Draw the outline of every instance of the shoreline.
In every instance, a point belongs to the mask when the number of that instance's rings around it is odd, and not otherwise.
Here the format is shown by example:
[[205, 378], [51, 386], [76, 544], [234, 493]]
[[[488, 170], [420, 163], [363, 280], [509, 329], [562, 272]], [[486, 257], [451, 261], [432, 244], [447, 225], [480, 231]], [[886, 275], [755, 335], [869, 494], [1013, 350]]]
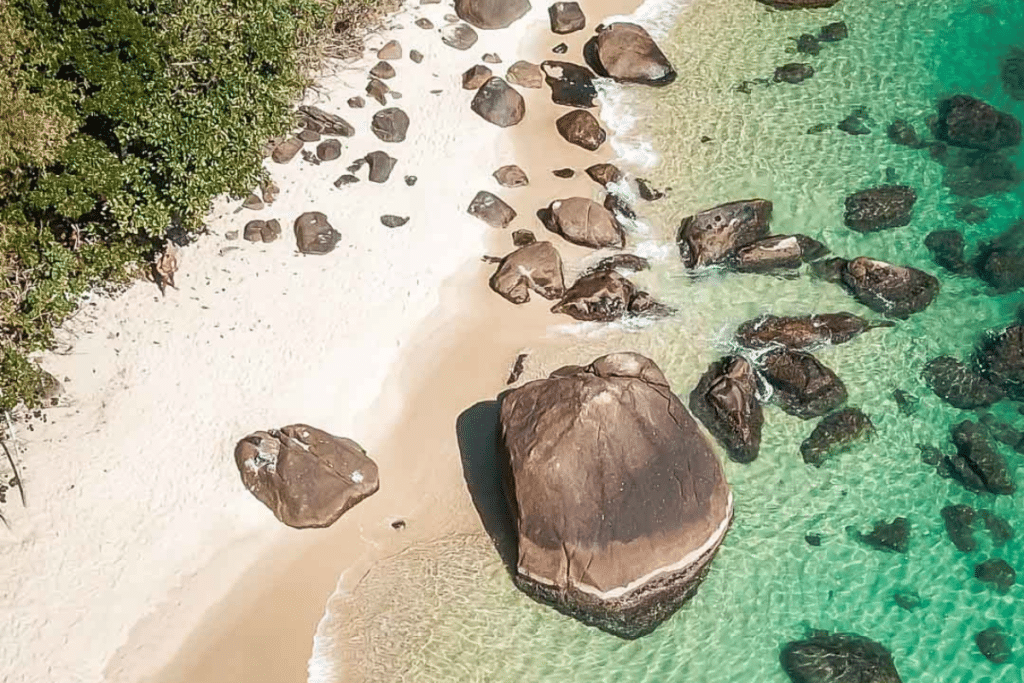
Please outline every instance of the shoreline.
[[[379, 421], [370, 432], [358, 435], [381, 467], [382, 490], [346, 514], [345, 518], [314, 538], [281, 539], [264, 549], [222, 598], [203, 614], [182, 647], [149, 683], [219, 683], [226, 680], [289, 681], [307, 668], [311, 681], [318, 682], [315, 644], [331, 595], [354, 588], [374, 565], [414, 546], [456, 534], [480, 534], [485, 531], [465, 487], [454, 425], [458, 416], [479, 402], [490, 401], [506, 386], [504, 380], [518, 352], [542, 342], [552, 326], [567, 322], [548, 313], [551, 303], [534, 295], [532, 303], [516, 307], [491, 292], [486, 283], [495, 266], [477, 261], [465, 264], [443, 283], [438, 304], [417, 328], [378, 396], [358, 422]], [[538, 90], [519, 89], [526, 99], [528, 115], [521, 124], [504, 133], [500, 163], [491, 168], [480, 167], [476, 188], [495, 191], [519, 212], [519, 220], [505, 232], [483, 227], [487, 254], [503, 255], [513, 249], [508, 238], [513, 227], [528, 227], [542, 239], [550, 237], [532, 214], [553, 199], [578, 195], [600, 198], [604, 192], [582, 170], [613, 155], [611, 143], [594, 154], [568, 144], [555, 132], [554, 118], [567, 110], [553, 104], [546, 85]], [[513, 55], [500, 54], [504, 61], [493, 69], [498, 76], [516, 59], [562, 58], [549, 52], [552, 44], [565, 41], [571, 48], [566, 56], [571, 62], [603, 18], [632, 13], [640, 4], [638, 0], [581, 2], [588, 19], [587, 29], [562, 37], [549, 32], [543, 6], [523, 19], [525, 36]], [[490, 174], [496, 166], [514, 162], [526, 169], [532, 184], [518, 189], [497, 188]], [[566, 263], [566, 278], [570, 283], [586, 260], [595, 260], [595, 252], [555, 239]], [[452, 453], [446, 468], [421, 463], [410, 471], [408, 458], [388, 464], [378, 456], [411, 450], [427, 456]], [[401, 518], [408, 526], [399, 533], [382, 523], [367, 527], [383, 516], [388, 521]], [[570, 180], [555, 178], [549, 171], [571, 165], [579, 172]], [[252, 643], [271, 634], [276, 646], [271, 650], [254, 650]], [[489, 36], [507, 33], [480, 31], [482, 41], [469, 52], [477, 52]], [[547, 374], [528, 367], [520, 381]], [[427, 374], [420, 369], [439, 359], [443, 362]], [[387, 465], [402, 466], [401, 473], [389, 473]], [[545, 159], [552, 148], [559, 150], [555, 160]], [[528, 24], [540, 10], [543, 22]], [[417, 500], [396, 508], [396, 500]], [[466, 112], [471, 93], [463, 91]], [[377, 43], [393, 37], [385, 30]], [[461, 72], [446, 75], [459, 80]], [[447, 386], [439, 397], [436, 387]]]

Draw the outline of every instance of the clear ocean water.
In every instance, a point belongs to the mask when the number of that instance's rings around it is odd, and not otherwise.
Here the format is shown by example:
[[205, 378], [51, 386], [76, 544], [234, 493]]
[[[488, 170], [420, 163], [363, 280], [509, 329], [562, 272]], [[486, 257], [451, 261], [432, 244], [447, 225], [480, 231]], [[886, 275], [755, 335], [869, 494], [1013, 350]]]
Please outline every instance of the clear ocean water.
[[[322, 679], [367, 681], [566, 683], [781, 683], [789, 680], [779, 665], [780, 646], [814, 628], [861, 633], [889, 647], [904, 681], [920, 683], [1021, 683], [1024, 677], [1024, 584], [1002, 595], [974, 578], [975, 564], [999, 556], [1024, 575], [1024, 457], [1000, 445], [1023, 491], [1014, 496], [977, 495], [940, 476], [921, 460], [917, 444], [931, 444], [950, 452], [949, 427], [978, 413], [953, 409], [932, 395], [919, 376], [925, 362], [944, 353], [967, 359], [984, 332], [1011, 323], [1024, 299], [1020, 292], [995, 296], [980, 280], [954, 276], [933, 263], [923, 238], [934, 229], [957, 229], [973, 244], [998, 234], [1024, 215], [1024, 188], [971, 200], [989, 211], [988, 219], [974, 226], [956, 219], [955, 210], [965, 202], [942, 185], [944, 169], [927, 152], [893, 145], [884, 130], [895, 117], [906, 119], [924, 134], [938, 98], [959, 92], [974, 95], [1024, 120], [1024, 101], [1012, 99], [1000, 80], [1000, 63], [1014, 45], [1024, 49], [1024, 1], [1016, 0], [845, 0], [828, 10], [772, 12], [753, 0], [694, 0], [687, 6], [661, 6], [662, 44], [679, 71], [679, 80], [667, 90], [617, 89], [615, 110], [632, 112], [635, 124], [621, 139], [656, 150], [657, 162], [636, 171], [670, 192], [665, 200], [638, 204], [647, 225], [630, 239], [636, 251], [656, 258], [655, 269], [634, 279], [680, 310], [672, 319], [642, 326], [567, 326], [529, 361], [527, 380], [616, 349], [636, 349], [658, 361], [684, 400], [709, 363], [731, 350], [729, 340], [738, 324], [762, 312], [787, 315], [844, 310], [877, 318], [835, 286], [811, 279], [716, 273], [694, 281], [683, 272], [673, 241], [679, 218], [724, 201], [760, 196], [774, 201], [773, 233], [805, 233], [827, 244], [837, 256], [865, 255], [922, 268], [942, 279], [942, 293], [929, 309], [897, 325], [815, 353], [847, 383], [850, 401], [873, 418], [876, 437], [814, 469], [804, 465], [797, 449], [815, 425], [768, 406], [761, 456], [753, 465], [725, 464], [737, 505], [734, 525], [696, 598], [650, 636], [630, 643], [588, 628], [533, 602], [515, 590], [487, 538], [459, 536], [416, 548], [382, 564], [366, 577], [335, 630], [348, 655]], [[841, 218], [845, 196], [889, 179], [913, 186], [919, 195], [911, 225], [867, 236], [846, 229]], [[1018, 536], [998, 549], [980, 528], [976, 552], [960, 553], [946, 536], [939, 510], [952, 502], [990, 510], [1010, 521]], [[850, 529], [868, 532], [875, 521], [907, 516], [913, 529], [907, 554], [882, 553], [855, 540]], [[792, 60], [811, 63], [817, 74], [801, 85], [753, 85], [746, 94], [734, 88]], [[976, 648], [973, 634], [994, 624], [1010, 632], [1015, 654], [1007, 664], [993, 665]], [[824, 45], [817, 56], [795, 55], [793, 38], [840, 19], [849, 24], [849, 39]], [[834, 127], [856, 107], [866, 107], [871, 134], [851, 136]], [[989, 412], [1024, 431], [1019, 404], [1004, 402]], [[899, 388], [921, 399], [917, 413], [904, 417], [891, 396]], [[917, 590], [923, 604], [912, 612], [899, 607], [892, 596], [899, 590]], [[813, 532], [823, 539], [818, 548], [803, 539]], [[823, 133], [807, 133], [816, 124], [830, 124]], [[1024, 169], [1024, 153], [1013, 158]]]

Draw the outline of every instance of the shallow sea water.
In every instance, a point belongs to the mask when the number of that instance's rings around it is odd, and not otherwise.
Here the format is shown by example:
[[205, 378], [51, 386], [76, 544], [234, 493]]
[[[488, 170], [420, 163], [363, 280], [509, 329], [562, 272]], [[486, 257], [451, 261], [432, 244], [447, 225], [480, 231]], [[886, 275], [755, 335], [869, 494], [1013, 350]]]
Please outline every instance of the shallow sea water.
[[[950, 449], [949, 426], [978, 415], [952, 408], [933, 396], [919, 377], [923, 363], [942, 353], [967, 358], [985, 331], [1008, 325], [1024, 300], [1020, 293], [996, 296], [979, 280], [955, 277], [933, 263], [923, 241], [931, 230], [958, 228], [972, 244], [1000, 233], [1024, 214], [1024, 190], [971, 200], [991, 212], [986, 222], [969, 226], [952, 215], [961, 201], [942, 186], [943, 168], [924, 151], [899, 147], [888, 141], [884, 129], [896, 117], [908, 119], [923, 134], [938, 97], [963, 91], [1024, 119], [1024, 101], [1010, 99], [999, 78], [1000, 61], [1014, 44], [1024, 48], [1024, 3], [1019, 0], [844, 0], [828, 11], [770, 12], [752, 0], [693, 0], [661, 43], [681, 74], [674, 86], [662, 90], [626, 89], [613, 96], [640, 121], [623, 139], [644, 139], [658, 152], [659, 162], [638, 172], [672, 191], [667, 199], [639, 206], [648, 225], [630, 240], [641, 253], [657, 256], [656, 267], [634, 279], [680, 310], [671, 320], [631, 328], [567, 325], [530, 359], [524, 379], [539, 378], [564, 363], [584, 363], [612, 350], [633, 349], [655, 358], [684, 400], [709, 363], [731, 350], [729, 339], [738, 324], [764, 311], [782, 315], [845, 310], [877, 318], [834, 285], [813, 280], [716, 273], [694, 280], [683, 273], [673, 242], [679, 218], [721, 202], [758, 196], [774, 201], [773, 233], [807, 233], [846, 258], [863, 254], [920, 268], [941, 277], [943, 292], [930, 308], [893, 328], [871, 331], [850, 343], [814, 352], [845, 380], [853, 404], [871, 415], [876, 437], [814, 469], [803, 464], [797, 447], [815, 426], [768, 406], [761, 456], [752, 465], [725, 464], [737, 504], [734, 524], [698, 595], [652, 635], [630, 643], [580, 625], [516, 592], [488, 538], [460, 536], [417, 547], [375, 567], [350, 599], [337, 598], [321, 642], [316, 681], [366, 681], [568, 683], [787, 682], [778, 660], [781, 645], [812, 628], [856, 632], [887, 645], [904, 680], [922, 683], [1021, 683], [1024, 663], [1024, 586], [1019, 583], [1003, 596], [973, 578], [973, 567], [989, 557], [1002, 557], [1024, 575], [1024, 491], [1012, 496], [973, 495], [921, 462], [916, 443]], [[851, 192], [886, 182], [886, 171], [919, 192], [910, 226], [863, 236], [842, 226], [843, 199]], [[952, 502], [991, 510], [1011, 521], [1018, 537], [999, 549], [981, 529], [978, 550], [961, 554], [945, 534], [939, 510]], [[875, 521], [906, 515], [912, 524], [910, 551], [904, 555], [875, 551], [853, 539], [848, 528], [868, 532]], [[792, 55], [793, 37], [842, 18], [851, 27], [848, 41], [823, 45], [819, 56]], [[806, 60], [818, 73], [802, 85], [753, 86], [746, 95], [733, 89], [739, 81], [772, 75], [775, 65]], [[1015, 656], [1003, 666], [989, 663], [975, 647], [973, 634], [996, 623], [1011, 634]], [[858, 105], [869, 109], [871, 135], [852, 136], [833, 128]], [[901, 415], [891, 395], [898, 387], [921, 399], [914, 416]], [[912, 612], [895, 605], [893, 593], [901, 589], [917, 590], [925, 604]], [[990, 412], [1024, 430], [1017, 403], [1004, 402]], [[1024, 457], [998, 445], [1024, 489]], [[834, 126], [820, 135], [805, 132], [819, 122]], [[805, 543], [808, 532], [822, 535], [820, 548]]]

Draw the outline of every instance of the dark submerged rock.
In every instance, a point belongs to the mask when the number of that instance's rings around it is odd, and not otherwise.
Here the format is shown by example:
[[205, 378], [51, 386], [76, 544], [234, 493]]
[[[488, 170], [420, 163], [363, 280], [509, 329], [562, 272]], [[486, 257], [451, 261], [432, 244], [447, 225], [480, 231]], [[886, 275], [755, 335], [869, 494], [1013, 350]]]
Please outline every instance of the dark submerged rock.
[[798, 84], [814, 76], [815, 70], [811, 65], [803, 63], [789, 63], [776, 68], [774, 72], [773, 79], [776, 83], [783, 82], [793, 84]]
[[724, 262], [734, 250], [762, 239], [768, 235], [772, 208], [772, 202], [761, 199], [752, 199], [724, 204], [683, 219], [677, 233], [677, 239], [683, 264], [688, 268], [699, 268]]
[[940, 230], [929, 233], [925, 239], [925, 245], [931, 253], [936, 264], [956, 274], [971, 274], [973, 270], [965, 257], [966, 245], [964, 237], [958, 230]]
[[855, 107], [848, 116], [837, 124], [837, 128], [842, 131], [852, 135], [866, 135], [871, 133], [871, 128], [867, 125], [870, 117], [867, 111], [864, 107]]
[[268, 507], [282, 523], [297, 528], [329, 527], [346, 511], [379, 489], [377, 466], [357, 443], [303, 424], [295, 424], [278, 430], [258, 431], [240, 440], [235, 449], [234, 457], [244, 485], [254, 496]]
[[1016, 47], [1011, 47], [1001, 66], [1001, 77], [1004, 88], [1011, 97], [1018, 100], [1024, 100], [1024, 50]]
[[764, 420], [762, 408], [757, 396], [757, 380], [752, 367], [746, 359], [734, 355], [712, 363], [690, 395], [689, 406], [691, 411], [723, 446], [732, 460], [742, 463], [750, 463], [758, 457]]
[[999, 626], [991, 626], [975, 635], [975, 642], [980, 652], [993, 663], [1000, 664], [1007, 662], [1013, 654], [1008, 634]]
[[823, 344], [839, 344], [847, 342], [865, 332], [880, 327], [892, 327], [896, 324], [889, 321], [874, 322], [866, 320], [847, 312], [829, 314], [818, 314], [806, 316], [786, 317], [763, 315], [741, 324], [736, 333], [737, 342], [748, 348], [755, 349], [776, 345], [780, 345], [796, 350], [811, 348]]
[[774, 389], [773, 399], [786, 412], [804, 420], [822, 416], [840, 407], [846, 402], [848, 395], [844, 384], [838, 376], [809, 353], [778, 348], [765, 354], [759, 360], [761, 373]]
[[780, 658], [783, 669], [795, 683], [902, 683], [890, 652], [880, 644], [860, 635], [820, 632], [816, 632], [807, 639], [788, 643], [782, 649]]
[[900, 227], [908, 225], [912, 218], [913, 207], [916, 201], [916, 192], [908, 186], [890, 185], [863, 190], [848, 196], [845, 201], [845, 214], [844, 218], [846, 226], [858, 232], [868, 233], [890, 228]]
[[1011, 586], [1015, 585], [1016, 574], [1014, 569], [1004, 560], [997, 558], [987, 560], [975, 566], [974, 574], [977, 579], [990, 585], [1001, 593], [1007, 593]]
[[1001, 547], [1014, 538], [1014, 530], [1007, 520], [987, 510], [981, 510], [979, 511], [985, 527], [991, 536], [992, 542], [995, 547]]
[[905, 416], [911, 416], [917, 412], [920, 402], [917, 397], [901, 389], [895, 389], [892, 395], [896, 403], [901, 414]]
[[906, 553], [909, 546], [910, 524], [906, 517], [895, 517], [891, 523], [881, 520], [874, 523], [873, 530], [867, 534], [858, 534], [858, 539], [870, 547], [889, 552]]
[[944, 401], [957, 408], [968, 410], [990, 406], [1004, 398], [1004, 392], [980, 373], [955, 358], [947, 356], [940, 356], [928, 362], [924, 367], [921, 374], [929, 388]]
[[813, 56], [819, 54], [821, 47], [819, 39], [813, 35], [804, 33], [796, 39], [797, 44], [796, 47], [798, 53], [811, 55]]
[[837, 42], [848, 38], [849, 34], [847, 24], [843, 21], [839, 21], [823, 25], [819, 32], [818, 37], [822, 42]]
[[957, 153], [943, 159], [945, 170], [942, 183], [949, 188], [953, 195], [973, 199], [1012, 191], [1024, 180], [1024, 176], [1011, 159], [1003, 153], [961, 149]]
[[989, 215], [989, 211], [983, 207], [978, 206], [974, 204], [968, 203], [958, 207], [955, 213], [955, 217], [959, 220], [972, 225], [976, 225], [981, 223], [988, 219]]
[[894, 600], [898, 606], [907, 611], [912, 611], [921, 607], [926, 604], [916, 590], [910, 589], [902, 589], [896, 591], [893, 596]]
[[[599, 358], [586, 368], [572, 366], [508, 392], [500, 404], [501, 443], [508, 459], [505, 490], [518, 538], [518, 562], [514, 581], [523, 592], [574, 617], [623, 638], [636, 638], [652, 631], [695, 593], [732, 519], [732, 498], [721, 466], [706, 439], [655, 363], [637, 354], [619, 353]], [[672, 569], [688, 556], [693, 560]]]
[[991, 241], [980, 244], [974, 264], [974, 269], [982, 280], [994, 288], [999, 293], [1008, 293], [1024, 287], [1024, 220], [1015, 222], [1011, 227]]
[[490, 279], [489, 284], [492, 289], [512, 303], [521, 304], [530, 300], [530, 289], [549, 300], [560, 299], [565, 293], [562, 261], [558, 252], [550, 242], [535, 242], [520, 248], [502, 259], [496, 271]]
[[957, 454], [945, 458], [941, 465], [949, 475], [969, 490], [976, 492], [987, 492], [995, 494], [1012, 495], [1017, 488], [1004, 457], [991, 446], [983, 429], [977, 424], [970, 421], [963, 421], [952, 429], [953, 441], [957, 448]]
[[864, 437], [875, 432], [870, 418], [859, 409], [854, 407], [847, 407], [824, 417], [816, 426], [809, 437], [801, 445], [800, 449], [805, 463], [820, 467], [828, 456], [845, 450]]
[[939, 103], [939, 114], [936, 135], [939, 139], [956, 146], [988, 151], [996, 151], [1005, 147], [1011, 147], [1019, 145], [1021, 141], [1021, 124], [1016, 118], [1009, 114], [997, 110], [989, 104], [975, 98], [964, 95], [956, 95]]
[[917, 133], [913, 125], [902, 119], [897, 119], [887, 128], [887, 137], [895, 144], [916, 148], [922, 146], [922, 142]]
[[1014, 324], [984, 342], [979, 353], [979, 361], [988, 379], [999, 387], [1012, 399], [1024, 402], [1024, 324]]
[[941, 512], [947, 534], [958, 550], [962, 552], [970, 552], [976, 550], [977, 546], [974, 536], [973, 525], [975, 517], [975, 510], [967, 505], [957, 504], [944, 507]]
[[826, 8], [837, 4], [840, 0], [757, 0], [775, 9], [784, 10], [805, 9]]

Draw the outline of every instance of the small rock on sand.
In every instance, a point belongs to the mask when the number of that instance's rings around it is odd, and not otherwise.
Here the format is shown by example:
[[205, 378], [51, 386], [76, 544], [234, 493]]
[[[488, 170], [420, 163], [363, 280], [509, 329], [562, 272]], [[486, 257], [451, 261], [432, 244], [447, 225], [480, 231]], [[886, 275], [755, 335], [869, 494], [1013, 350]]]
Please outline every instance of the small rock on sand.
[[398, 160], [391, 157], [382, 151], [375, 151], [370, 153], [365, 157], [370, 166], [368, 179], [372, 182], [383, 183], [387, 181]]
[[549, 7], [549, 12], [550, 26], [553, 33], [560, 34], [569, 34], [583, 29], [586, 24], [586, 18], [578, 2], [556, 2]]
[[462, 74], [462, 88], [468, 90], [477, 90], [492, 77], [492, 72], [489, 67], [482, 65], [475, 65]]
[[478, 41], [478, 35], [472, 27], [464, 23], [460, 23], [447, 26], [441, 29], [442, 42], [446, 45], [455, 49], [464, 51], [469, 49]]
[[408, 115], [402, 110], [396, 107], [391, 107], [379, 111], [372, 117], [371, 130], [382, 142], [399, 143], [405, 141], [410, 121]]
[[532, 89], [539, 89], [543, 86], [544, 80], [544, 73], [539, 65], [524, 60], [520, 60], [511, 65], [507, 71], [506, 76], [509, 83], [525, 88]]
[[341, 154], [341, 145], [339, 141], [335, 139], [330, 139], [322, 142], [317, 146], [316, 153], [318, 158], [322, 161], [332, 161], [338, 159]]
[[399, 60], [402, 58], [403, 52], [401, 44], [396, 40], [391, 40], [378, 50], [377, 55], [378, 59], [385, 60]]
[[317, 211], [303, 213], [296, 219], [294, 229], [298, 250], [303, 254], [322, 255], [332, 252], [342, 236], [332, 227], [324, 213]]
[[488, 191], [479, 191], [468, 208], [468, 213], [478, 218], [494, 228], [507, 228], [518, 213], [500, 198]]
[[505, 187], [514, 188], [527, 186], [529, 182], [527, 175], [518, 165], [506, 165], [496, 170], [493, 175], [499, 184]]
[[389, 63], [385, 61], [380, 61], [369, 72], [371, 76], [380, 79], [390, 79], [395, 77], [396, 72], [393, 66]]
[[414, 49], [410, 51], [409, 56], [410, 60], [418, 64], [422, 62], [424, 58], [423, 54], [419, 51]]
[[409, 222], [410, 217], [404, 217], [393, 215], [383, 215], [380, 219], [381, 223], [386, 227], [391, 228], [395, 228], [403, 226]]

